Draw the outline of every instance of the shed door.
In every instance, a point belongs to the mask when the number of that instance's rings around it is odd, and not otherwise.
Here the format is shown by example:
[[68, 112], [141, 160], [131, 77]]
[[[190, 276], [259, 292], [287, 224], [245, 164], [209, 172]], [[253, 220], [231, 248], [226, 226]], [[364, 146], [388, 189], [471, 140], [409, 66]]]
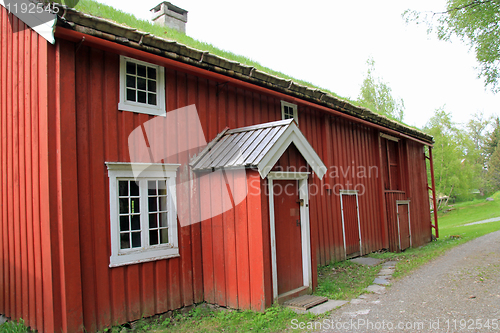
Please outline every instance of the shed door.
[[303, 286], [303, 276], [301, 234], [300, 205], [297, 180], [276, 180], [273, 187], [274, 197], [275, 227], [277, 275], [278, 289], [278, 295], [280, 295]]
[[410, 231], [409, 208], [409, 204], [397, 204], [398, 223], [399, 235], [400, 246], [400, 250], [403, 250], [411, 246], [410, 235]]
[[358, 215], [357, 202], [357, 194], [342, 194], [341, 197], [342, 214], [343, 230], [344, 234], [345, 256], [350, 257], [354, 256], [361, 255], [360, 248], [360, 236]]

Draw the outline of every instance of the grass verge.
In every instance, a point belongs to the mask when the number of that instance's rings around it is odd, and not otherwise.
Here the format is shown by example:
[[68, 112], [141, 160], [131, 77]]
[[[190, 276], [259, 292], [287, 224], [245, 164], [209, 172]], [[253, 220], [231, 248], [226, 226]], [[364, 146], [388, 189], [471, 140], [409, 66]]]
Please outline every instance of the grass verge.
[[364, 293], [364, 289], [371, 284], [381, 268], [380, 266], [371, 267], [357, 264], [347, 261], [343, 261], [322, 267], [318, 270], [318, 286], [314, 294], [320, 296], [324, 296], [330, 299], [341, 300], [349, 300], [358, 296]]

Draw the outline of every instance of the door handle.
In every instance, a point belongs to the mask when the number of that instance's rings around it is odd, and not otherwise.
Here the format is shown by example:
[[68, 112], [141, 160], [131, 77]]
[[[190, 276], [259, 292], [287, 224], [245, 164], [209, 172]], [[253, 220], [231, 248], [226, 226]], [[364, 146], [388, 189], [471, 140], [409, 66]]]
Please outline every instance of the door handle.
[[299, 227], [301, 226], [300, 220], [297, 219], [296, 222], [296, 226], [300, 226]]
[[304, 206], [304, 199], [300, 199], [296, 201], [299, 205], [300, 203], [300, 206]]

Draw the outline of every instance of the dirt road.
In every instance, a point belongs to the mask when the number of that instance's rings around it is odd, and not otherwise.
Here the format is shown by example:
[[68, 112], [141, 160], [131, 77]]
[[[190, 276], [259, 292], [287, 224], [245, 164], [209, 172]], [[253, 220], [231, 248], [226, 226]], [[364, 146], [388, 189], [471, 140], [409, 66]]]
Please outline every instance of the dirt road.
[[394, 282], [383, 295], [370, 294], [358, 304], [350, 303], [334, 311], [329, 318], [314, 324], [317, 331], [354, 332], [500, 332], [500, 230], [456, 247], [440, 257], [425, 265], [410, 275]]

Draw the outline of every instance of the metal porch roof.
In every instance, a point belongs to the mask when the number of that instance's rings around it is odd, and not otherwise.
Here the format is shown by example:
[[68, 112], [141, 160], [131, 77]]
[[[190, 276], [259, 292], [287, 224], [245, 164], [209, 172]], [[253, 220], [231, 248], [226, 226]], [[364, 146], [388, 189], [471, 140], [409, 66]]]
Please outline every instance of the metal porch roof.
[[299, 151], [319, 178], [323, 177], [326, 172], [326, 167], [302, 133], [301, 133], [293, 119], [284, 120], [235, 129], [226, 129], [217, 135], [215, 139], [210, 142], [200, 154], [192, 159], [190, 164], [194, 171], [205, 171], [218, 169], [254, 167], [258, 169], [261, 177], [265, 178], [275, 164], [289, 146], [293, 142]]

